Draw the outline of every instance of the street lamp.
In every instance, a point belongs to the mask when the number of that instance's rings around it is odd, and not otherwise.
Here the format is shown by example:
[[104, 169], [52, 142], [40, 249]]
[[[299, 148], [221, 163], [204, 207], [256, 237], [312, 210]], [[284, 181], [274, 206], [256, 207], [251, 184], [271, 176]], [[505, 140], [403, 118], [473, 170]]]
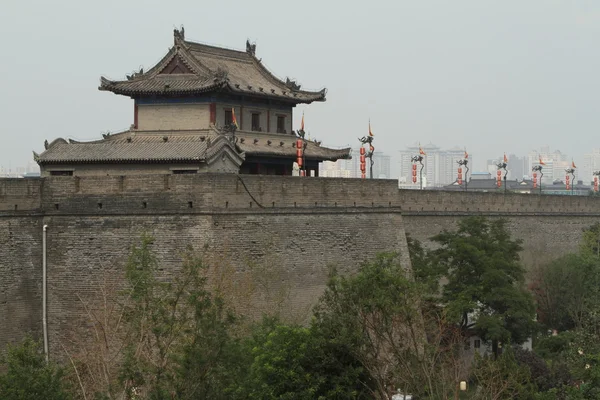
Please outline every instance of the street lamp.
[[[571, 190], [571, 195], [574, 195], [575, 172], [575, 168], [573, 163], [573, 166], [570, 168], [565, 169], [566, 174], [567, 172], [566, 179], [566, 189], [569, 190], [569, 186], [570, 186]], [[569, 174], [571, 174], [572, 178], [571, 184], [569, 185], [569, 183], [570, 179]]]
[[504, 191], [506, 195], [507, 189], [507, 168], [506, 170], [507, 164], [507, 160], [508, 162], [506, 155], [504, 155], [504, 157], [503, 162], [497, 164], [498, 172], [499, 174], [497, 175], [500, 175], [500, 170], [503, 169], [504, 169], [504, 178], [503, 176], [504, 184]]
[[373, 159], [374, 147], [372, 144], [374, 137], [371, 135], [367, 136], [365, 136], [361, 138], [359, 138], [359, 140], [362, 144], [363, 145], [368, 143], [369, 145], [369, 151], [364, 154], [365, 158], [369, 158], [370, 164], [370, 179], [373, 179], [373, 167], [374, 163]]
[[306, 176], [305, 153], [307, 146], [307, 142], [305, 138], [306, 133], [302, 127], [301, 129], [296, 132], [298, 138], [296, 142], [297, 154], [297, 163], [300, 169], [299, 174], [301, 176]]
[[423, 159], [424, 159], [422, 155], [418, 155], [416, 156], [412, 156], [411, 158], [411, 162], [414, 163], [419, 162], [421, 166], [420, 171], [419, 169], [419, 174], [420, 190], [424, 189], [423, 188], [422, 175], [422, 171], [424, 167], [424, 164], [422, 163]]
[[468, 156], [465, 151], [466, 158], [457, 161], [458, 166], [459, 164], [458, 172], [459, 176], [458, 180], [458, 184], [461, 185], [462, 177], [462, 167], [464, 166], [466, 170], [465, 173], [465, 180], [464, 178], [465, 184], [465, 191], [469, 190], [468, 189], [468, 174], [469, 170], [468, 165], [468, 160], [467, 158]]
[[542, 165], [537, 165], [532, 168], [533, 174], [533, 182], [534, 188], [536, 187], [537, 183], [537, 172], [541, 173], [540, 174], [540, 184], [539, 182], [540, 190], [540, 196], [542, 193], [542, 182], [543, 174], [542, 169], [543, 169]]

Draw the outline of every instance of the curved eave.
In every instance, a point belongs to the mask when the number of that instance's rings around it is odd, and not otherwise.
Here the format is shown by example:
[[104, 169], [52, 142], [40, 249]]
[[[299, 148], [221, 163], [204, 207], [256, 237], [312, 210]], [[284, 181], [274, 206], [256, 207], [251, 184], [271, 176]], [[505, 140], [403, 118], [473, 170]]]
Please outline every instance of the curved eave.
[[[327, 149], [332, 154], [326, 155], [322, 155], [318, 156], [309, 154], [308, 151], [305, 155], [305, 160], [316, 161], [336, 161], [342, 159], [351, 159], [350, 153], [352, 149], [348, 148], [349, 149]], [[246, 155], [252, 157], [256, 156], [276, 158], [285, 159], [291, 159], [295, 160], [296, 156], [292, 154], [287, 155], [285, 154], [274, 154], [273, 152], [265, 151], [261, 151], [260, 149], [254, 150], [246, 149], [245, 151]]]
[[296, 104], [309, 104], [318, 101], [322, 102], [326, 101], [326, 90], [324, 89], [319, 92], [309, 92], [309, 95], [302, 94], [302, 96], [294, 96], [293, 94], [298, 92], [289, 91], [293, 95], [280, 95], [280, 94], [257, 91], [242, 90], [230, 84], [227, 84], [228, 90], [236, 94], [246, 96], [251, 96], [271, 99], [273, 100], [289, 102]]
[[60, 160], [39, 160], [38, 165], [62, 165], [66, 164], [70, 165], [93, 164], [102, 164], [106, 165], [115, 164], [146, 164], [151, 163], [160, 164], [173, 163], [177, 164], [184, 163], [205, 163], [205, 158], [182, 158], [180, 159], [122, 159], [100, 160]]
[[102, 78], [101, 85], [97, 88], [102, 91], [109, 91], [115, 94], [124, 95], [134, 97], [134, 96], [153, 95], [173, 96], [182, 95], [190, 95], [204, 93], [219, 89], [224, 86], [224, 82], [217, 82], [213, 84], [202, 87], [196, 87], [185, 89], [145, 89], [127, 88], [126, 85], [131, 82], [136, 82], [134, 81], [119, 81], [115, 82], [104, 80], [106, 78]]

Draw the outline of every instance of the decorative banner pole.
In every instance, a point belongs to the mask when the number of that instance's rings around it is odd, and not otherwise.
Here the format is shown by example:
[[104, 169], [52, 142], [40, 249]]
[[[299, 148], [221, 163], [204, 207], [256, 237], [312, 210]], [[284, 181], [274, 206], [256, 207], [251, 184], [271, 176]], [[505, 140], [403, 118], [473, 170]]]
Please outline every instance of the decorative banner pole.
[[504, 169], [504, 178], [503, 176], [504, 182], [504, 192], [506, 195], [507, 189], [507, 169], [506, 169], [508, 161], [506, 154], [504, 154], [503, 161], [503, 162], [497, 164], [498, 171], [497, 172], [497, 187], [501, 187], [501, 169]]
[[424, 189], [423, 188], [422, 173], [424, 166], [423, 162], [424, 157], [426, 154], [419, 145], [419, 155], [411, 157], [411, 161], [415, 164], [413, 164], [413, 184], [414, 182], [416, 177], [415, 173], [416, 173], [416, 162], [420, 163], [421, 167], [419, 171], [419, 176], [420, 190]]
[[468, 154], [465, 149], [464, 159], [458, 160], [457, 162], [459, 166], [458, 169], [458, 177], [457, 182], [459, 186], [462, 185], [462, 167], [464, 166], [466, 170], [465, 173], [465, 191], [469, 190], [468, 189], [468, 174], [469, 170], [468, 165]]
[[[369, 122], [369, 135], [358, 139], [362, 145], [369, 144], [369, 151], [364, 154], [364, 149], [365, 148], [361, 147], [361, 167], [362, 169], [363, 157], [363, 153], [365, 159], [369, 157], [370, 163], [370, 179], [373, 179], [373, 164], [374, 166], [373, 156], [375, 148], [372, 144], [374, 138], [374, 134], [372, 132], [370, 124], [370, 119]], [[364, 171], [361, 169], [362, 174], [365, 175], [366, 173], [366, 169]], [[366, 162], [364, 166], [366, 167]], [[365, 178], [365, 176], [362, 177]]]
[[595, 171], [594, 173], [593, 171], [594, 179], [594, 192], [596, 192], [596, 194], [599, 190], [599, 181], [600, 171]]
[[[572, 164], [571, 168], [564, 169], [567, 174], [565, 178], [566, 186], [566, 190], [568, 191], [570, 186], [571, 191], [571, 195], [574, 195], [575, 175], [576, 166], [572, 160]], [[570, 184], [570, 178], [568, 174], [571, 174], [572, 178], [572, 182]]]
[[540, 176], [539, 187], [540, 195], [542, 195], [542, 182], [543, 174], [542, 169], [543, 169], [542, 165], [537, 165], [532, 168], [533, 174], [533, 186], [534, 190], [538, 185], [537, 180], [537, 172], [541, 173], [540, 174]]
[[297, 163], [299, 167], [299, 176], [306, 176], [305, 161], [305, 152], [307, 145], [305, 137], [304, 124], [304, 113], [301, 122], [301, 128], [297, 131], [296, 150], [297, 159]]

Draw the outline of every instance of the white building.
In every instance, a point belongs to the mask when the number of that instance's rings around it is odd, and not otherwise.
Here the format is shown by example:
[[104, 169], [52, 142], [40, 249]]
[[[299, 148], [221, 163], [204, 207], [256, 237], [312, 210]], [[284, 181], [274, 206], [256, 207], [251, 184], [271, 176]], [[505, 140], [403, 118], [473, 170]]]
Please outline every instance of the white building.
[[[539, 162], [540, 158], [545, 164], [542, 169], [543, 175], [543, 180], [544, 184], [550, 184], [556, 180], [564, 181], [566, 175], [565, 170], [571, 166], [571, 160], [564, 154], [557, 150], [550, 152], [549, 146], [542, 146], [539, 151], [534, 150], [528, 153], [528, 170], [530, 174], [533, 167], [540, 164]], [[576, 170], [576, 180], [578, 174]]]
[[[321, 163], [319, 173], [320, 177], [361, 178], [360, 165], [360, 149], [352, 149], [352, 159], [348, 160], [339, 160], [335, 162], [330, 162], [326, 161]], [[373, 157], [373, 179], [391, 179], [391, 157], [383, 153], [384, 152], [375, 151]], [[367, 157], [366, 164], [366, 174], [368, 179], [370, 173], [370, 162]]]
[[[426, 154], [423, 161], [424, 166], [423, 173], [423, 181], [428, 183], [429, 186], [438, 187], [445, 186], [457, 180], [458, 165], [457, 161], [464, 159], [465, 150], [457, 147], [447, 150], [443, 150], [439, 147], [430, 143], [421, 147]], [[402, 183], [404, 179], [407, 183], [412, 183], [412, 166], [411, 157], [419, 155], [419, 145], [415, 144], [400, 152], [400, 173], [399, 182]], [[469, 165], [472, 169], [472, 158], [469, 154]], [[420, 171], [421, 166], [417, 163], [418, 171]]]
[[591, 153], [584, 154], [583, 164], [581, 166], [581, 172], [579, 176], [581, 180], [583, 180], [584, 184], [588, 184], [593, 181], [593, 173], [600, 170], [600, 148], [595, 148], [597, 149], [593, 149]]

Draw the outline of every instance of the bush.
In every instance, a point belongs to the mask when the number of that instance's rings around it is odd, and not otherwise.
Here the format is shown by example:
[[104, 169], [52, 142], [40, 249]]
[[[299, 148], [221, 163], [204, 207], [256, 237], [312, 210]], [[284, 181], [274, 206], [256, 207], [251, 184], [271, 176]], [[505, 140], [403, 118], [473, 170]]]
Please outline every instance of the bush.
[[40, 345], [30, 337], [26, 337], [20, 345], [14, 346], [9, 346], [6, 355], [0, 359], [0, 364], [6, 368], [6, 372], [0, 376], [0, 398], [4, 400], [28, 400], [32, 399], [61, 400], [70, 398], [62, 380], [63, 370], [52, 363], [46, 363], [40, 349]]

